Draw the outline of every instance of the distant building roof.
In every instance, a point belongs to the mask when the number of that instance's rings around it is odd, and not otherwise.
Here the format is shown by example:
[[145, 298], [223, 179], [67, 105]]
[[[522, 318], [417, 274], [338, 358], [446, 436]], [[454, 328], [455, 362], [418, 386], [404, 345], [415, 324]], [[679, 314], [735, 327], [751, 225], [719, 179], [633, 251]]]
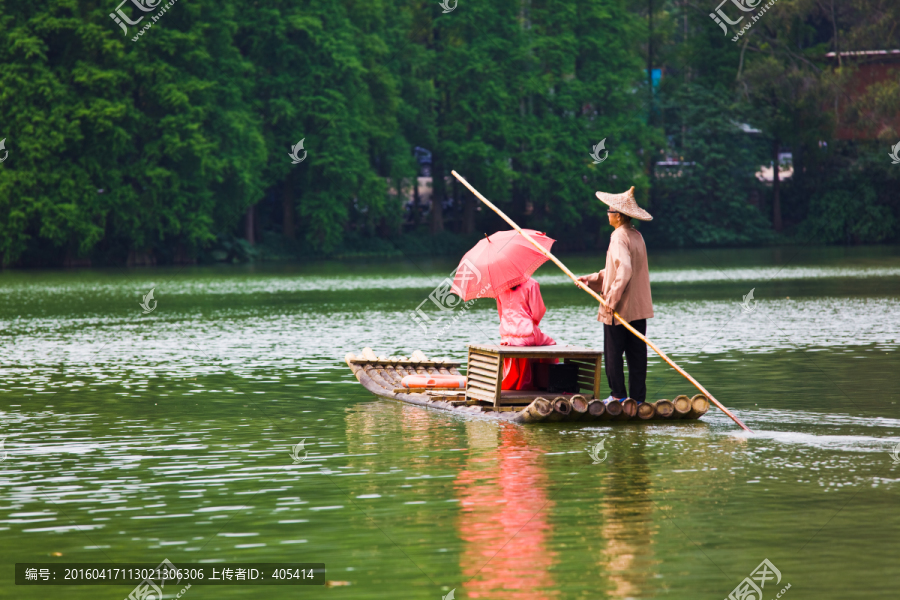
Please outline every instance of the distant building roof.
[[746, 123], [739, 123], [733, 121], [733, 124], [743, 132], [746, 133], [762, 133], [762, 131]]
[[[840, 57], [856, 57], [879, 58], [900, 58], [900, 49], [896, 49], [892, 50], [876, 50], [854, 51], [848, 51], [840, 52]], [[825, 53], [825, 57], [830, 58], [837, 58], [837, 53], [833, 52]]]
[[690, 162], [674, 160], [667, 160], [663, 161], [657, 161], [655, 165], [667, 167], [672, 166], [680, 166], [684, 165], [687, 166], [691, 166], [695, 165], [695, 162]]

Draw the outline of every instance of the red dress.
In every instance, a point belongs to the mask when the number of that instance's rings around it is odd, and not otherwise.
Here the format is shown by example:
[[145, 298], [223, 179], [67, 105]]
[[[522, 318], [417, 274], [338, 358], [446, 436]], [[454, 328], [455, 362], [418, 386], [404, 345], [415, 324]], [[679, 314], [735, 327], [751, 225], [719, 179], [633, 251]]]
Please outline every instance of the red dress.
[[[540, 292], [539, 285], [533, 278], [530, 278], [513, 290], [506, 290], [497, 297], [498, 312], [500, 320], [501, 345], [516, 346], [547, 346], [556, 344], [552, 338], [542, 332], [538, 326], [546, 311]], [[531, 359], [522, 358], [504, 359], [501, 389], [508, 390], [535, 390], [532, 381]], [[554, 359], [548, 362], [559, 362]]]

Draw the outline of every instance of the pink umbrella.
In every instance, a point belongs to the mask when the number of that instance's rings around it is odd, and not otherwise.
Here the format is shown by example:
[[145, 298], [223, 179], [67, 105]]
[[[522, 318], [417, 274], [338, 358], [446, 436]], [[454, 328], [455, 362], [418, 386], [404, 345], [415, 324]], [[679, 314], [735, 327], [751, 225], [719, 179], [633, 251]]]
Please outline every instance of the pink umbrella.
[[[481, 240], [464, 256], [457, 269], [452, 288], [453, 292], [461, 296], [465, 302], [475, 298], [496, 297], [502, 292], [523, 283], [548, 259], [515, 230], [497, 232]], [[546, 250], [550, 249], [555, 240], [548, 237], [544, 233], [526, 229], [522, 230], [528, 234]]]

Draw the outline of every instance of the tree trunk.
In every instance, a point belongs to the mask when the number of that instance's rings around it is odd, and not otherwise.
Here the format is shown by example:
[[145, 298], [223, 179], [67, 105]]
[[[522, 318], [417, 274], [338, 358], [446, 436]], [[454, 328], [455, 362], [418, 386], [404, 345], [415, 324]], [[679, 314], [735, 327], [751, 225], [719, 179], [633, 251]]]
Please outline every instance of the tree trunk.
[[[443, 133], [443, 115], [445, 111], [445, 105], [449, 102], [444, 97], [445, 93], [441, 85], [443, 77], [439, 67], [439, 63], [435, 62], [434, 66], [435, 70], [434, 76], [435, 110], [434, 118], [435, 132], [432, 151], [431, 176], [432, 182], [430, 231], [433, 235], [444, 230], [442, 203], [445, 197], [444, 165], [440, 147]], [[440, 28], [432, 27], [432, 46], [439, 56], [442, 49], [440, 38]]]
[[290, 173], [284, 179], [282, 206], [283, 212], [283, 234], [287, 239], [295, 239], [294, 213], [293, 190]]
[[450, 220], [451, 220], [450, 229], [459, 234], [462, 230], [462, 219], [460, 191], [461, 184], [452, 175], [450, 178], [450, 189], [448, 190], [448, 194], [452, 199]]
[[414, 227], [418, 227], [421, 223], [421, 201], [419, 189], [418, 170], [413, 179], [413, 205], [412, 210]]
[[779, 151], [780, 145], [778, 140], [775, 140], [773, 147], [773, 226], [776, 231], [781, 232], [783, 227], [780, 199], [780, 178]]
[[[834, 51], [838, 61], [839, 69], [842, 69], [842, 59], [839, 42], [837, 25], [834, 8], [834, 0], [831, 0], [831, 18], [833, 26], [834, 44]], [[840, 124], [839, 104], [839, 94], [835, 94], [834, 99], [834, 114], [838, 120], [838, 124]]]
[[836, 21], [834, 6], [834, 0], [831, 0], [831, 18], [833, 26], [834, 46], [834, 51], [837, 57], [838, 61], [839, 68], [842, 68], [842, 60], [839, 41], [838, 34], [838, 29]]
[[[653, 68], [653, 0], [648, 0], [648, 40], [647, 63], [647, 73], [649, 93], [648, 126], [652, 128], [654, 123], [654, 109]], [[647, 153], [648, 162], [647, 169], [650, 181], [650, 206], [652, 210], [653, 191], [656, 183], [655, 178], [656, 149], [651, 143]]]
[[398, 177], [396, 180], [396, 185], [398, 200], [397, 208], [400, 212], [401, 217], [395, 221], [394, 229], [396, 238], [399, 238], [403, 232], [403, 226], [404, 220], [402, 215], [407, 200], [403, 188], [404, 178]]
[[653, 106], [653, 85], [652, 74], [653, 52], [653, 0], [648, 0], [648, 41], [647, 64], [647, 72], [649, 91], [649, 101], [648, 124], [652, 126]]
[[255, 204], [248, 206], [245, 216], [245, 238], [249, 244], [254, 245], [255, 243], [255, 217], [256, 205]]
[[477, 199], [470, 193], [462, 190], [463, 198], [462, 232], [464, 234], [470, 234], [474, 233], [475, 227], [475, 212]]
[[443, 214], [443, 201], [446, 195], [446, 183], [444, 177], [444, 172], [443, 161], [438, 155], [438, 151], [432, 151], [432, 184], [431, 207], [431, 233], [434, 234], [444, 231]]
[[607, 250], [609, 245], [610, 239], [609, 233], [606, 231], [608, 223], [601, 215], [595, 246], [596, 250]]

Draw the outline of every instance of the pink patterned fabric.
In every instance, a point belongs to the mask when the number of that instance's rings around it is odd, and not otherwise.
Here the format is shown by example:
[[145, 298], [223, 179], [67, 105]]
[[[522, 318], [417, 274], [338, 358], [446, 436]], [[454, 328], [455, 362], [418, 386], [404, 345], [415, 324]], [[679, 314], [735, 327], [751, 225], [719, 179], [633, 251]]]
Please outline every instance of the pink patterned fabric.
[[[530, 276], [526, 281], [514, 290], [507, 290], [499, 294], [497, 298], [498, 311], [500, 322], [501, 345], [516, 346], [547, 346], [557, 344], [552, 338], [541, 331], [538, 325], [546, 312], [546, 308], [541, 297], [539, 284]], [[502, 389], [509, 390], [534, 390], [531, 360], [526, 358], [504, 358]]]
[[546, 312], [546, 308], [541, 297], [539, 285], [533, 278], [529, 277], [526, 281], [514, 290], [507, 290], [499, 294], [497, 301], [500, 326], [501, 344], [512, 346], [540, 346], [555, 345], [555, 341], [541, 331], [538, 325]]

